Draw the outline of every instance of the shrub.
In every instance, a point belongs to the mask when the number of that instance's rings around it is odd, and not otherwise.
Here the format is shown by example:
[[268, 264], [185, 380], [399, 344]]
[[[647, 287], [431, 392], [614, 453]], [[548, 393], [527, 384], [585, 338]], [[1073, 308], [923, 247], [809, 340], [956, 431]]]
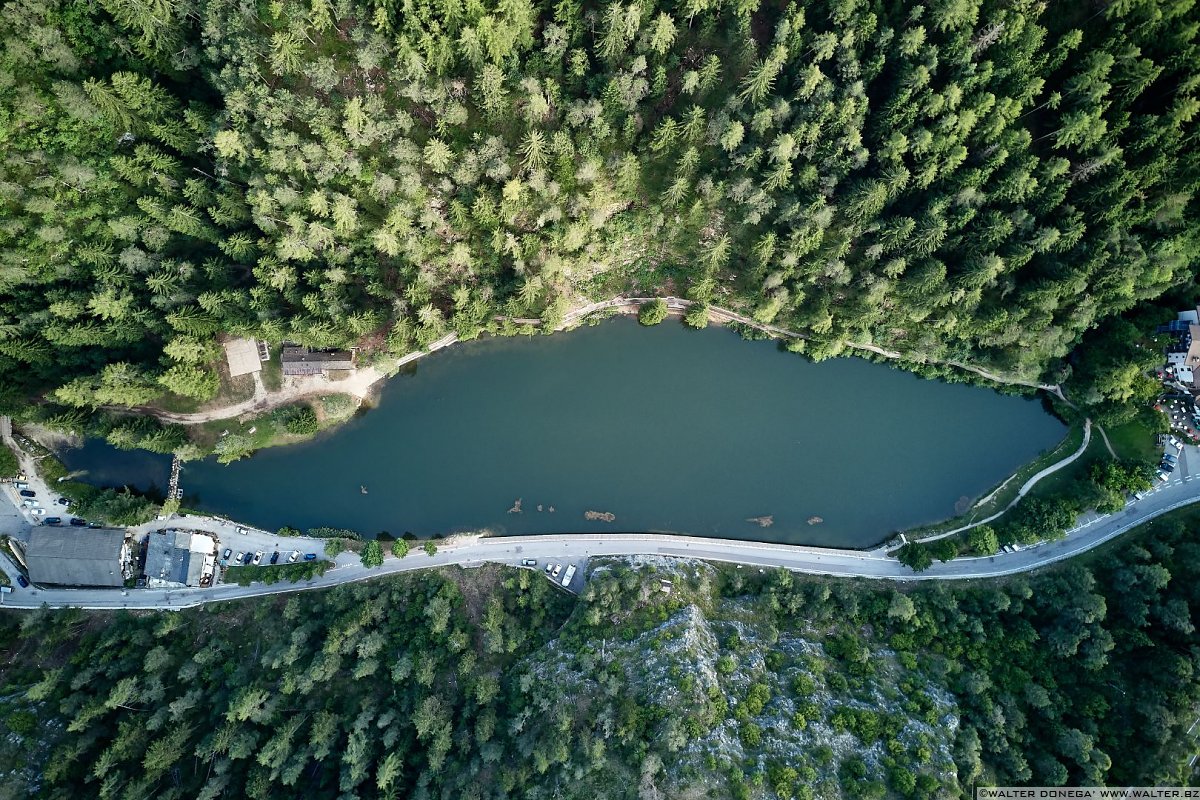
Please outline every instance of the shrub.
[[361, 558], [363, 566], [369, 568], [373, 568], [380, 567], [383, 563], [383, 552], [381, 543], [376, 540], [371, 540], [366, 543], [361, 554]]
[[643, 325], [649, 326], [658, 324], [665, 320], [668, 315], [668, 308], [666, 302], [661, 299], [656, 299], [642, 305], [639, 310], [638, 317], [639, 322]]
[[402, 539], [400, 539], [393, 542], [391, 549], [393, 555], [398, 558], [403, 558], [407, 556], [410, 550], [410, 546], [408, 542]]

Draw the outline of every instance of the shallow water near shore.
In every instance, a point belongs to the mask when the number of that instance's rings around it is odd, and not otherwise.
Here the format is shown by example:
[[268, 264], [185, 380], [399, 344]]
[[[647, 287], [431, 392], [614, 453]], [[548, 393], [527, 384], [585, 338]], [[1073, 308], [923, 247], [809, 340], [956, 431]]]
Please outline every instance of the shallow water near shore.
[[[266, 528], [332, 526], [379, 534], [424, 536], [487, 528], [498, 534], [653, 531], [842, 547], [868, 547], [901, 530], [953, 516], [964, 498], [978, 498], [1064, 436], [1067, 429], [1033, 400], [1002, 395], [988, 389], [922, 379], [891, 367], [848, 357], [814, 365], [768, 341], [747, 342], [726, 329], [689, 330], [673, 319], [652, 329], [620, 318], [576, 331], [526, 339], [494, 338], [455, 346], [416, 362], [416, 373], [398, 376], [384, 385], [378, 407], [307, 443], [269, 449], [226, 467], [209, 460], [184, 466], [185, 504]], [[102, 442], [92, 441], [62, 454], [69, 469], [88, 469], [86, 480], [104, 485], [165, 486], [170, 458], [115, 450]]]

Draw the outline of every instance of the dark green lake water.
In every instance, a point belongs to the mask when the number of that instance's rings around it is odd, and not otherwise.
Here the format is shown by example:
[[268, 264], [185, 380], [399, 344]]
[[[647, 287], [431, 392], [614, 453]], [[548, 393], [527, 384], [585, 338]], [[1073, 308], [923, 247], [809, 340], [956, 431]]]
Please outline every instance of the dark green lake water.
[[[1035, 402], [978, 388], [926, 380], [884, 365], [848, 358], [813, 365], [770, 342], [748, 342], [722, 328], [693, 331], [672, 320], [649, 330], [623, 318], [573, 332], [525, 339], [492, 339], [460, 345], [417, 362], [417, 372], [388, 381], [377, 408], [308, 443], [268, 450], [226, 467], [210, 461], [185, 466], [186, 504], [267, 528], [330, 526], [419, 536], [485, 528], [501, 534], [596, 531], [660, 531], [820, 545], [860, 547], [875, 544], [893, 532], [952, 516], [961, 498], [977, 498], [1065, 435], [1065, 428]], [[89, 470], [87, 480], [107, 485], [165, 485], [169, 460], [144, 453], [121, 453], [98, 441], [64, 454], [68, 467]], [[616, 514], [612, 523], [584, 520], [587, 510]], [[775, 519], [770, 528], [746, 520], [769, 515]], [[522, 513], [506, 513], [520, 497]]]

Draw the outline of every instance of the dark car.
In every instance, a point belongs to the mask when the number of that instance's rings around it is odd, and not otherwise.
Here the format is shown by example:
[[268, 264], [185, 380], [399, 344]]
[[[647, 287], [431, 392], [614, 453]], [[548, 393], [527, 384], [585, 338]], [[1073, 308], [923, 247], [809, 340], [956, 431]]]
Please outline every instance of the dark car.
[[314, 561], [318, 558], [316, 553], [307, 553], [304, 557], [304, 561]]
[[96, 523], [88, 523], [87, 526], [90, 529], [99, 529], [103, 527], [100, 523]]
[[72, 518], [70, 521], [70, 525], [77, 527], [85, 527], [89, 524], [86, 521], [80, 518]]
[[18, 583], [22, 588], [26, 588], [30, 585], [28, 580], [24, 575], [19, 575], [17, 579]]
[[280, 553], [277, 551], [275, 551], [270, 558], [269, 563], [273, 565], [277, 563], [280, 556]]
[[252, 561], [254, 554], [250, 552], [246, 552], [243, 558], [243, 564], [248, 564]]
[[31, 490], [20, 490], [19, 494], [23, 497], [27, 497], [29, 498], [36, 497], [36, 492]]
[[230, 559], [232, 552], [230, 548], [226, 548], [222, 555], [222, 559], [227, 561]]
[[62, 497], [57, 499], [56, 503], [63, 506], [69, 506], [71, 502], [68, 498]]
[[44, 524], [49, 525], [59, 525], [62, 523], [62, 519], [58, 517], [48, 517], [44, 520]]

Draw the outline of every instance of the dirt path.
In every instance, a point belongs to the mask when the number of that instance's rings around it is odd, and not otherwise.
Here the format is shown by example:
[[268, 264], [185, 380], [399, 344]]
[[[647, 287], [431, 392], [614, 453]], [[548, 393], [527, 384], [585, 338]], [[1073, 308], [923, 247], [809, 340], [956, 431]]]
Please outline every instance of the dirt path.
[[[369, 395], [375, 384], [394, 374], [404, 365], [456, 343], [458, 339], [457, 333], [451, 333], [432, 343], [427, 350], [417, 351], [400, 358], [361, 368], [345, 380], [329, 382], [322, 376], [286, 379], [283, 388], [273, 392], [267, 391], [256, 374], [255, 396], [249, 400], [228, 406], [195, 413], [176, 413], [145, 407], [132, 410], [155, 416], [164, 421], [181, 424], [197, 424], [210, 421], [238, 417], [248, 413], [259, 413], [306, 398], [330, 394], [349, 394], [361, 400]], [[670, 314], [680, 316], [694, 305], [694, 301], [673, 297], [617, 297], [584, 305], [567, 312], [556, 330], [565, 330], [591, 314], [611, 309], [621, 314], [636, 314], [644, 303], [657, 299], [665, 300]], [[889, 359], [950, 366], [975, 373], [995, 383], [1024, 386], [1050, 392], [1065, 400], [1059, 386], [1039, 383], [999, 375], [978, 367], [953, 360], [917, 359], [870, 344], [846, 342], [848, 348], [871, 352]], [[748, 326], [777, 338], [806, 338], [803, 334], [773, 325], [763, 324], [735, 311], [717, 306], [709, 306], [710, 321], [721, 324], [734, 322]], [[520, 324], [541, 325], [540, 320], [531, 318], [495, 317], [499, 321], [508, 321]]]

